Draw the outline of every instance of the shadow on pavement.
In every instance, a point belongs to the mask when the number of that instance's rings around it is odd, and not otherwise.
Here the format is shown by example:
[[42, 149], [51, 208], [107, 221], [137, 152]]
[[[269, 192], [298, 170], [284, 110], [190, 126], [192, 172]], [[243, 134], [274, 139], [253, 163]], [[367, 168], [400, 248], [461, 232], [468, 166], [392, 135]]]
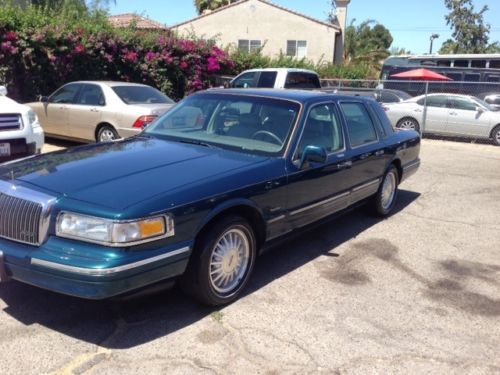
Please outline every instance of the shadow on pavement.
[[[149, 342], [184, 328], [218, 310], [202, 306], [180, 293], [177, 288], [125, 301], [90, 301], [57, 294], [16, 282], [0, 285], [0, 298], [8, 305], [3, 311], [26, 326], [37, 324], [71, 337], [107, 348], [121, 349], [129, 348]], [[265, 253], [259, 258], [252, 278], [244, 295], [249, 295], [270, 283], [322, 255], [328, 255], [342, 260], [343, 255], [335, 254], [332, 250], [378, 223], [380, 219], [368, 216], [361, 208], [296, 233], [287, 240], [282, 242], [271, 251]], [[419, 197], [418, 193], [401, 190], [394, 214], [404, 209]]]

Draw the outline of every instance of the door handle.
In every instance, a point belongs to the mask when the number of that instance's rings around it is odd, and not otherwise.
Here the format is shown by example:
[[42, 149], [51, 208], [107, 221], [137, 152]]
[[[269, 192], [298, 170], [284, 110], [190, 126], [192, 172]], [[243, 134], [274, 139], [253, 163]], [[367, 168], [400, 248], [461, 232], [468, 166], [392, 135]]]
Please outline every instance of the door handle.
[[449, 114], [455, 116], [459, 114], [456, 112], [450, 112]]
[[415, 109], [414, 112], [415, 112], [419, 113], [423, 111], [420, 109]]
[[371, 153], [363, 153], [365, 154], [361, 154], [360, 157], [361, 160], [368, 158], [370, 155], [371, 157]]
[[337, 164], [337, 169], [348, 169], [352, 167], [352, 161], [347, 161]]
[[376, 157], [377, 156], [380, 156], [384, 154], [385, 153], [384, 150], [379, 150], [375, 152]]
[[90, 111], [93, 112], [98, 112], [100, 111], [96, 108], [91, 108]]

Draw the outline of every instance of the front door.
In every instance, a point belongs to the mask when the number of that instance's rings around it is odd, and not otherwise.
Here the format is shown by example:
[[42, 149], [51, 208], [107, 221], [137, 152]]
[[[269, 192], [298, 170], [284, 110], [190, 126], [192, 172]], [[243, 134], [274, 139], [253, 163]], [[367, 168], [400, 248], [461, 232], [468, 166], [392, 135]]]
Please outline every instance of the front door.
[[[340, 120], [339, 111], [334, 103], [325, 103], [314, 106], [309, 110], [297, 148], [294, 158], [294, 164], [290, 167], [289, 176], [289, 185], [287, 206], [289, 223], [292, 229], [299, 227], [317, 220], [343, 208], [347, 207], [349, 199], [349, 189], [351, 178], [351, 162], [346, 155], [345, 138]], [[300, 167], [300, 159], [306, 146], [316, 146], [323, 147], [327, 153], [327, 161], [323, 163], [310, 162]]]
[[70, 125], [69, 130], [71, 137], [86, 140], [95, 140], [96, 138], [95, 133], [96, 127], [99, 123], [102, 115], [102, 111], [105, 105], [104, 95], [100, 86], [93, 84], [83, 84], [75, 104], [69, 106], [68, 114], [68, 120]]
[[63, 136], [69, 136], [68, 123], [68, 106], [73, 104], [75, 101], [81, 84], [67, 84], [59, 89], [49, 97], [48, 103], [42, 103], [44, 104], [42, 113], [37, 113], [45, 133]]
[[447, 132], [451, 134], [477, 136], [488, 136], [490, 128], [490, 122], [488, 116], [484, 111], [478, 110], [479, 104], [468, 98], [451, 96], [449, 98], [450, 107], [449, 110], [449, 116]]

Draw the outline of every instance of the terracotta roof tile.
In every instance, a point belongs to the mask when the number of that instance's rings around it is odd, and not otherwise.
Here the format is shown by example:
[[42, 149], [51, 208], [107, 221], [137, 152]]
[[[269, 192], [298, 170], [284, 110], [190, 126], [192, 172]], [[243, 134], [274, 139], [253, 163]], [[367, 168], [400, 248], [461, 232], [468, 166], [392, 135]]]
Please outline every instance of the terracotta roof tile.
[[159, 29], [168, 30], [167, 26], [158, 22], [134, 13], [125, 13], [127, 14], [112, 15], [107, 18], [114, 27], [123, 28], [129, 27], [133, 23], [135, 23], [138, 29]]

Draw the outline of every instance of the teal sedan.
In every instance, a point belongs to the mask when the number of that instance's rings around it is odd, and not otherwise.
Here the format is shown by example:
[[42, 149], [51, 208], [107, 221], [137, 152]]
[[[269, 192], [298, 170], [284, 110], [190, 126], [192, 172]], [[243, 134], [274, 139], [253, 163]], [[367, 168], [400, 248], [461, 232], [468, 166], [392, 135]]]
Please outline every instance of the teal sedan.
[[239, 296], [250, 278], [258, 254], [268, 243], [297, 229], [362, 202], [367, 202], [379, 216], [389, 215], [395, 206], [399, 184], [418, 169], [420, 142], [419, 134], [411, 130], [394, 130], [380, 105], [373, 100], [359, 97], [344, 97], [318, 92], [274, 90], [207, 90], [189, 96], [132, 138], [105, 143], [82, 146], [0, 165], [0, 281], [4, 282], [12, 279], [57, 292], [89, 299], [101, 299], [133, 292], [157, 283], [178, 281], [184, 290], [206, 304], [219, 305], [231, 302]]

